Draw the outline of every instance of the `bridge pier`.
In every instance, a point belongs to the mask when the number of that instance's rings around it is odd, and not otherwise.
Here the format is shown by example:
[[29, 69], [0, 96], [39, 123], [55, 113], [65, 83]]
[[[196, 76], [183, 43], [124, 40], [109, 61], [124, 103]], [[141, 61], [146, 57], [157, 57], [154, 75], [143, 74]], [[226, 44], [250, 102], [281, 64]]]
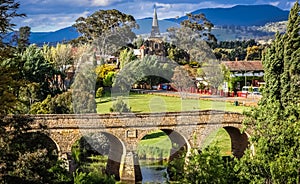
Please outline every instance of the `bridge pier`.
[[134, 183], [142, 181], [142, 175], [139, 163], [138, 155], [134, 152], [136, 151], [131, 151], [127, 152], [124, 159], [124, 163], [121, 167], [121, 181], [127, 183]]

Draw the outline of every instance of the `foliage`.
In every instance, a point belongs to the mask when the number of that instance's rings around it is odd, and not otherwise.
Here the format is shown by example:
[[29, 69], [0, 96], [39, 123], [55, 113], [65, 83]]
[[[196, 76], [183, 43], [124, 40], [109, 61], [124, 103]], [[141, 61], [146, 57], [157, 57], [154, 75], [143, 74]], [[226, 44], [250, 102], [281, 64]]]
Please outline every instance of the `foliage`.
[[121, 69], [124, 68], [125, 65], [132, 61], [136, 59], [136, 57], [133, 52], [133, 51], [127, 48], [121, 51], [119, 56], [120, 66], [119, 68]]
[[211, 35], [211, 30], [214, 26], [206, 17], [203, 13], [199, 14], [193, 14], [189, 13], [187, 14], [188, 18], [187, 20], [183, 20], [180, 24], [184, 27], [188, 27], [192, 29], [192, 31], [199, 33], [200, 36], [205, 40], [215, 42], [217, 41], [214, 35], [212, 33]]
[[187, 71], [183, 68], [179, 66], [175, 68], [173, 77], [172, 78], [172, 83], [175, 88], [179, 91], [186, 91], [190, 89], [190, 88], [195, 86], [193, 82], [192, 78]]
[[112, 87], [113, 81], [116, 74], [116, 72], [108, 72], [103, 81], [103, 85], [108, 87]]
[[253, 146], [255, 150], [248, 150], [236, 169], [239, 171], [239, 177], [244, 181], [248, 183], [299, 183], [299, 172], [300, 158], [299, 151], [300, 147], [299, 134], [300, 126], [299, 91], [298, 78], [300, 73], [297, 68], [299, 59], [299, 51], [300, 38], [299, 34], [300, 26], [300, 8], [298, 0], [291, 10], [288, 22], [288, 31], [283, 35], [277, 34], [275, 40], [267, 50], [263, 59], [263, 63], [265, 71], [265, 78], [266, 84], [263, 93], [263, 97], [260, 102], [258, 108], [246, 113], [247, 118], [245, 124], [248, 128], [252, 130], [252, 134], [250, 142]]
[[27, 26], [23, 27], [20, 27], [19, 30], [19, 36], [17, 41], [18, 43], [18, 48], [21, 52], [22, 51], [27, 47], [29, 46], [30, 42], [29, 43], [30, 32], [31, 28]]
[[21, 71], [25, 79], [29, 81], [30, 82], [34, 82], [39, 84], [41, 88], [38, 92], [39, 96], [39, 99], [42, 100], [46, 98], [48, 94], [55, 94], [60, 91], [60, 90], [55, 83], [56, 83], [54, 75], [59, 74], [59, 72], [53, 68], [52, 64], [47, 61], [44, 57], [41, 49], [34, 45], [30, 45], [22, 54], [21, 58], [22, 66], [22, 71]]
[[97, 76], [97, 82], [96, 80], [97, 86], [103, 87], [104, 86], [110, 86], [111, 88], [112, 83], [112, 79], [115, 74], [115, 66], [110, 65], [106, 64], [102, 65], [100, 65], [96, 67], [95, 71]]
[[112, 104], [112, 107], [110, 109], [111, 112], [120, 112], [118, 113], [127, 112], [131, 112], [131, 108], [126, 104], [128, 103], [125, 103], [122, 97], [117, 97], [116, 102]]
[[[54, 78], [54, 85], [59, 89], [63, 91], [65, 91], [66, 90], [68, 86], [65, 86], [64, 82], [67, 75], [67, 71], [68, 67], [73, 66], [74, 66], [74, 61], [75, 57], [74, 55], [72, 46], [69, 44], [62, 44], [58, 43], [55, 47], [53, 46], [44, 45], [42, 49], [42, 53], [44, 57], [47, 62], [51, 63], [51, 64], [55, 70], [60, 72], [59, 75], [55, 75]], [[82, 49], [79, 46], [78, 50]]]
[[248, 47], [247, 50], [247, 55], [245, 59], [247, 61], [256, 60], [260, 60], [261, 58], [261, 56], [263, 48], [258, 46], [251, 46], [253, 47]]
[[209, 43], [211, 48], [212, 48], [215, 55], [218, 60], [227, 61], [244, 60], [257, 60], [261, 59], [263, 50], [265, 46], [260, 45], [253, 39], [249, 39], [251, 40], [245, 40], [241, 41], [235, 40], [237, 41], [221, 41], [217, 43]]
[[103, 94], [103, 87], [99, 87], [96, 92], [96, 96], [97, 98], [101, 98]]
[[104, 174], [96, 170], [92, 171], [88, 173], [84, 172], [80, 172], [77, 170], [73, 177], [74, 177], [74, 184], [89, 184], [102, 183], [111, 184], [115, 184], [115, 181], [113, 177], [112, 176], [102, 175]]
[[41, 102], [37, 102], [32, 105], [29, 113], [34, 114], [73, 114], [72, 97], [72, 93], [70, 92], [64, 92], [64, 93], [56, 95], [57, 96], [51, 97], [49, 94], [46, 99]]
[[190, 56], [189, 55], [186, 51], [182, 49], [177, 47], [174, 45], [167, 42], [165, 42], [164, 45], [165, 51], [166, 49], [167, 57], [171, 60], [177, 62], [179, 64], [183, 65], [187, 63], [189, 63]]
[[11, 22], [12, 17], [13, 18], [18, 17], [24, 17], [25, 15], [26, 14], [21, 14], [17, 13], [17, 11], [20, 5], [20, 3], [16, 2], [13, 0], [2, 0], [0, 4], [0, 18], [1, 16], [0, 23], [0, 33], [1, 35], [6, 33], [10, 30], [16, 25]]
[[227, 157], [221, 157], [218, 147], [207, 147], [200, 152], [195, 149], [192, 149], [190, 154], [187, 156], [187, 160], [185, 162], [185, 154], [182, 154], [182, 156], [177, 158], [171, 162], [168, 171], [172, 173], [173, 180], [178, 181], [182, 183], [195, 183], [199, 184], [204, 183], [202, 184], [211, 183], [221, 183], [219, 184], [228, 183], [237, 183], [238, 179], [233, 171], [233, 168], [235, 164], [234, 160]]
[[77, 72], [75, 76], [74, 82], [71, 87], [72, 91], [73, 107], [74, 113], [95, 113], [96, 111], [95, 93], [96, 77], [97, 77], [95, 71], [95, 60], [89, 55], [87, 55], [82, 61], [77, 69]]
[[22, 109], [21, 108], [23, 105], [22, 101], [17, 97], [18, 91], [20, 87], [24, 85], [23, 81], [19, 80], [19, 76], [18, 72], [14, 69], [8, 69], [4, 67], [0, 66], [0, 73], [1, 77], [0, 84], [0, 101], [1, 105], [0, 110], [0, 114], [4, 115], [5, 114], [17, 113], [19, 110], [21, 113]]
[[119, 93], [117, 92], [125, 93], [129, 92], [133, 84], [143, 84], [145, 83], [151, 86], [156, 85], [163, 82], [170, 81], [173, 75], [173, 71], [175, 67], [175, 63], [169, 60], [165, 60], [155, 55], [147, 55], [141, 59], [134, 60], [126, 65], [116, 76], [114, 81], [113, 88], [114, 92]]
[[110, 10], [101, 10], [97, 11], [85, 18], [83, 17], [78, 18], [73, 26], [83, 35], [78, 39], [84, 42], [89, 42], [93, 40], [98, 38], [106, 32], [112, 32], [116, 30], [123, 30], [128, 36], [128, 37], [132, 39], [135, 38], [135, 34], [130, 30], [135, 27], [136, 27], [136, 25], [134, 17], [130, 15], [125, 14], [117, 10], [114, 9]]
[[110, 147], [109, 146], [109, 139], [103, 134], [90, 134], [83, 137], [75, 143], [72, 147], [72, 156], [76, 163], [77, 167], [76, 171], [73, 173], [74, 183], [92, 183], [90, 184], [97, 183], [114, 183], [115, 181], [113, 176], [106, 176], [105, 171], [106, 164], [102, 164], [107, 162], [108, 157], [104, 155], [108, 155]]

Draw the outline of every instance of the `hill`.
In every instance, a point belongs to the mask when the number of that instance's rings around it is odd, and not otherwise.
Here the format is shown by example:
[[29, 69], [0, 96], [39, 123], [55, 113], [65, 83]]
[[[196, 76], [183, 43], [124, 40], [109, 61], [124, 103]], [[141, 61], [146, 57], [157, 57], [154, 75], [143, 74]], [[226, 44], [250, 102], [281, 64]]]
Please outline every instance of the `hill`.
[[[215, 25], [224, 25], [245, 26], [262, 26], [270, 22], [275, 22], [284, 21], [288, 19], [289, 11], [285, 11], [271, 5], [238, 5], [231, 8], [214, 8], [200, 9], [191, 13], [194, 14], [204, 13], [209, 20]], [[165, 19], [171, 21], [178, 23], [188, 18], [184, 16], [177, 19], [171, 18], [173, 19]]]
[[[286, 21], [288, 18], [289, 11], [285, 11], [270, 5], [238, 5], [231, 8], [214, 8], [200, 9], [191, 13], [193, 14], [204, 13], [209, 20], [215, 25], [215, 29], [212, 31], [219, 41], [224, 40], [229, 40], [244, 39], [266, 37], [268, 38], [274, 34], [269, 32], [265, 26], [267, 24], [273, 22], [277, 25], [276, 22]], [[34, 43], [38, 45], [42, 45], [46, 43], [53, 45], [59, 42], [68, 41], [76, 38], [80, 35], [74, 27], [68, 27], [52, 32], [32, 32], [30, 36], [30, 43]], [[132, 30], [138, 35], [143, 35], [151, 33], [152, 18], [144, 18], [136, 20], [140, 28]], [[181, 21], [187, 19], [187, 15], [176, 19], [173, 18], [169, 19], [159, 20], [160, 31], [163, 33], [170, 27], [178, 27]], [[14, 33], [10, 33], [5, 36], [4, 41], [9, 42]]]
[[[138, 35], [143, 34], [149, 34], [151, 32], [152, 24], [152, 18], [145, 18], [141, 19], [137, 19], [136, 21], [139, 26], [139, 29], [132, 30]], [[162, 33], [166, 32], [168, 28], [173, 27], [179, 27], [179, 24], [175, 22], [166, 20], [158, 20], [158, 23], [160, 28], [160, 32]]]

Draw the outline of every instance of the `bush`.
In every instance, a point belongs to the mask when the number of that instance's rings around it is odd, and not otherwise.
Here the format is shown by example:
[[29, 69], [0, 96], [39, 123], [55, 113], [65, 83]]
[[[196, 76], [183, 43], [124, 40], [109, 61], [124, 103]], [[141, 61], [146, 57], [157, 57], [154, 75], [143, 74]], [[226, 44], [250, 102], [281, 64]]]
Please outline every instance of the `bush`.
[[103, 87], [99, 87], [96, 92], [96, 97], [98, 98], [102, 97], [103, 93]]
[[130, 107], [123, 101], [122, 97], [118, 97], [115, 103], [113, 103], [112, 107], [110, 109], [111, 112], [120, 112], [118, 113], [125, 112], [131, 112], [131, 107]]

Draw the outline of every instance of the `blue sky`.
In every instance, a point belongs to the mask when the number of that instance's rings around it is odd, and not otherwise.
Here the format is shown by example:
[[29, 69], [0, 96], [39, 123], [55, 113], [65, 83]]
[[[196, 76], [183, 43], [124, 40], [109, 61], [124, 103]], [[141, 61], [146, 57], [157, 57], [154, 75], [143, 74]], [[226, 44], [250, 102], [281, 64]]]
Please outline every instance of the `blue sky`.
[[98, 10], [103, 9], [117, 9], [125, 13], [133, 15], [136, 19], [153, 16], [153, 5], [155, 4], [159, 7], [158, 14], [159, 19], [169, 18], [178, 16], [182, 16], [189, 12], [202, 8], [229, 7], [240, 4], [270, 4], [278, 7], [282, 9], [289, 10], [296, 0], [289, 0], [285, 1], [281, 0], [210, 0], [159, 0], [155, 1], [145, 0], [16, 0], [21, 4], [19, 12], [27, 14], [27, 18], [17, 19], [13, 21], [18, 25], [16, 28], [23, 26], [30, 26], [32, 31], [36, 32], [39, 31], [54, 31], [72, 25], [78, 17], [85, 17]]

